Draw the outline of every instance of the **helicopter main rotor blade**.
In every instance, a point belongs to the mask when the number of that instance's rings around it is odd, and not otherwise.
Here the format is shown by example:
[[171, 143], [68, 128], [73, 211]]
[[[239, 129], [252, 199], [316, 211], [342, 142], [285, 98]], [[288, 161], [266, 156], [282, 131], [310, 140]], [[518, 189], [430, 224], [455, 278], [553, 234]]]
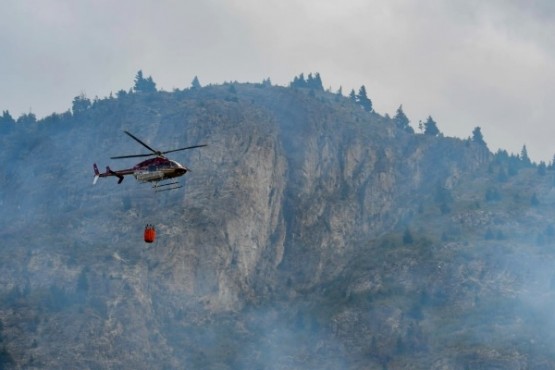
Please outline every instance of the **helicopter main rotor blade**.
[[171, 150], [162, 152], [162, 154], [165, 154], [179, 151], [196, 148], [203, 147], [207, 146], [207, 144], [202, 144], [200, 145], [196, 145], [182, 148], [178, 149]]
[[139, 139], [129, 132], [128, 131], [124, 131], [125, 133], [138, 142], [151, 151], [157, 155], [160, 155], [161, 153], [162, 152], [153, 149], [145, 143]]
[[146, 157], [153, 156], [156, 154], [140, 154], [136, 155], [129, 155], [121, 156], [109, 157], [112, 159], [132, 158], [139, 157]]

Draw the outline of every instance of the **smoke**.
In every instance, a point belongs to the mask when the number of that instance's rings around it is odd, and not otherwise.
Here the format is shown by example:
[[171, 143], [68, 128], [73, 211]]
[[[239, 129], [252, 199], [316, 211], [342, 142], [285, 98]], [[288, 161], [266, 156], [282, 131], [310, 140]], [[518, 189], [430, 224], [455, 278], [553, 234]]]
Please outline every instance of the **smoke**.
[[[225, 104], [194, 105], [180, 95], [178, 104], [189, 104], [187, 114], [146, 112], [142, 103], [129, 109], [129, 117], [140, 120], [126, 127], [148, 142], [175, 147], [185, 140], [210, 144], [205, 151], [184, 154], [178, 159], [193, 170], [183, 178], [184, 189], [159, 193], [129, 177], [119, 185], [109, 177], [92, 186], [92, 164], [114, 155], [133, 153], [137, 145], [131, 141], [117, 145], [124, 124], [100, 115], [82, 127], [34, 127], [9, 134], [2, 183], [2, 244], [0, 304], [0, 353], [6, 366], [57, 368], [73, 367], [194, 368], [288, 368], [323, 369], [378, 367], [404, 368], [537, 366], [552, 363], [554, 276], [551, 270], [553, 241], [551, 181], [526, 168], [499, 184], [496, 167], [489, 167], [470, 142], [396, 133], [392, 123], [341, 100], [340, 116], [334, 119], [330, 101], [296, 91], [286, 96], [287, 110], [275, 108], [273, 99], [260, 99], [263, 109], [224, 100]], [[154, 224], [158, 233], [154, 244], [143, 243], [144, 225]], [[495, 200], [484, 198], [492, 185], [499, 189]], [[312, 107], [308, 115], [297, 102]]]

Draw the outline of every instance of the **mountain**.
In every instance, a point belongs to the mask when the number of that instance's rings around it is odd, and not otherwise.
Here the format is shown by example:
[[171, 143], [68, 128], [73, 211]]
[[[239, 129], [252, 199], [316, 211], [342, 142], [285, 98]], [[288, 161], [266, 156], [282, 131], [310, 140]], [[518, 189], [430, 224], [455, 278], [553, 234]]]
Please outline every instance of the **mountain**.
[[[406, 369], [555, 368], [552, 313], [555, 305], [555, 245], [553, 171], [504, 152], [491, 153], [485, 144], [471, 140], [410, 133], [398, 128], [392, 118], [368, 111], [348, 98], [317, 89], [273, 86], [266, 84], [230, 83], [166, 92], [122, 92], [62, 114], [55, 114], [33, 123], [0, 126], [1, 157], [0, 230], [0, 368], [259, 369]], [[205, 143], [209, 146], [168, 155], [192, 170], [180, 179], [185, 188], [158, 193], [128, 176], [119, 186], [115, 178], [100, 179], [94, 186], [92, 163], [117, 169], [132, 167], [138, 159], [109, 160], [113, 156], [141, 153], [145, 150], [122, 132], [127, 130], [160, 151]], [[146, 224], [156, 225], [157, 240], [146, 245], [141, 237]]]

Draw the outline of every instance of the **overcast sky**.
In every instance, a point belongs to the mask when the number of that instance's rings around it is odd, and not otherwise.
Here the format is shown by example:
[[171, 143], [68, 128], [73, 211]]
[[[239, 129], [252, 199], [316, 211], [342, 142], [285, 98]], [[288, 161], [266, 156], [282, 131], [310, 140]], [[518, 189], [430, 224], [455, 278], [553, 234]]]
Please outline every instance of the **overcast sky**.
[[377, 113], [394, 115], [401, 103], [414, 128], [431, 114], [445, 136], [470, 137], [474, 127], [479, 126], [491, 150], [504, 149], [517, 154], [525, 144], [532, 160], [551, 162], [555, 153], [555, 121], [550, 108], [555, 102], [555, 0], [201, 0], [1, 0], [0, 5], [0, 110], [7, 110], [16, 118], [31, 111], [39, 118], [70, 109], [73, 98], [83, 92], [90, 98], [105, 97], [122, 89], [129, 90], [139, 69], [153, 78], [159, 89], [189, 88], [195, 75], [203, 85], [228, 81], [259, 82], [269, 77], [274, 85], [288, 85], [295, 75], [319, 72], [325, 86], [335, 92], [341, 87], [345, 95], [364, 84]]

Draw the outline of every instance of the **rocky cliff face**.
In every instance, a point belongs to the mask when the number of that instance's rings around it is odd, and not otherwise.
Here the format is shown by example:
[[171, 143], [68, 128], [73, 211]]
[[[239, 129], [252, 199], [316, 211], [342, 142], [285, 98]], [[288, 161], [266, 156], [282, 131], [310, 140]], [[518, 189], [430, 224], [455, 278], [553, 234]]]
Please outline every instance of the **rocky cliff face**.
[[[550, 176], [539, 176], [534, 168], [524, 169], [510, 181], [496, 182], [495, 159], [483, 145], [457, 139], [408, 134], [397, 130], [391, 120], [366, 111], [346, 99], [320, 92], [242, 84], [231, 90], [226, 86], [153, 94], [133, 94], [98, 101], [87, 112], [34, 126], [17, 128], [3, 134], [2, 221], [0, 332], [0, 363], [7, 368], [331, 368], [437, 368], [554, 366], [555, 357], [540, 321], [552, 306], [551, 246], [554, 238], [551, 223], [553, 199]], [[133, 166], [133, 160], [114, 163], [109, 156], [141, 152], [141, 148], [121, 133], [125, 128], [160, 150], [206, 142], [210, 146], [171, 157], [191, 168], [180, 190], [158, 193], [128, 178], [119, 186], [114, 179], [103, 179], [92, 187], [92, 162], [117, 168]], [[142, 242], [142, 229], [147, 222], [157, 226], [158, 238], [152, 246]], [[504, 201], [486, 202], [483, 194], [493, 187]], [[534, 194], [539, 204], [529, 202]]]

